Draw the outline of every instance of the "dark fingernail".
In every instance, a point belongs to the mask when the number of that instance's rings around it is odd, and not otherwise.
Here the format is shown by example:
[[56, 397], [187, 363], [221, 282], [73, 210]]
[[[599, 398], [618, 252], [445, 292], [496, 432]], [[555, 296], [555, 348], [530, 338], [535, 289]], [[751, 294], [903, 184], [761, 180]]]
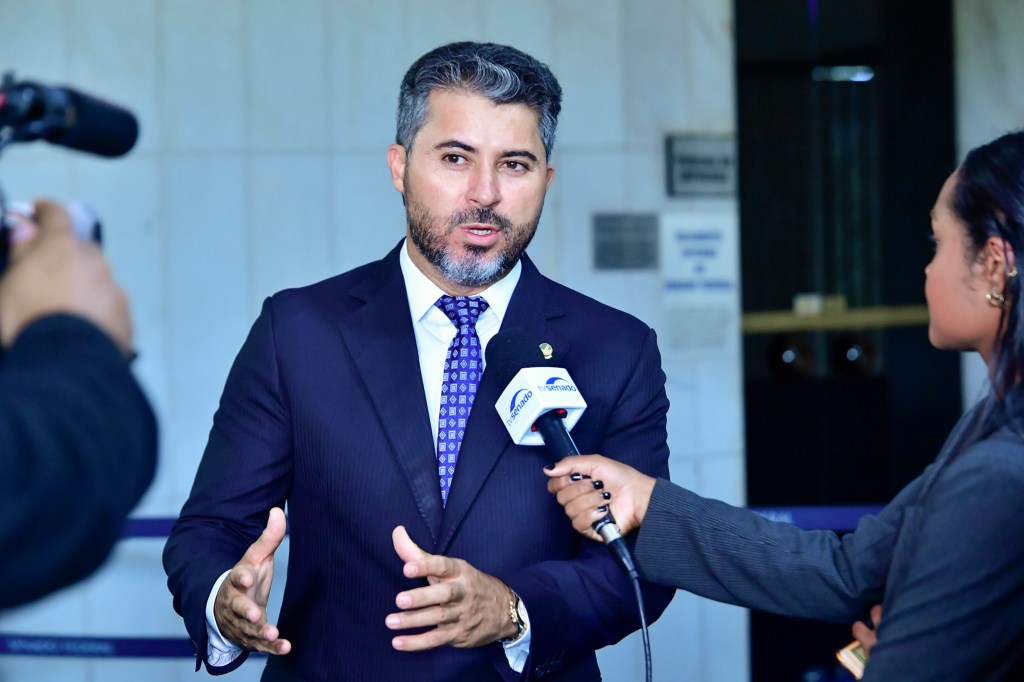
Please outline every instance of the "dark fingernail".
[[577, 473], [573, 473], [568, 477], [573, 481], [580, 481], [582, 478], [581, 474]]
[[593, 487], [596, 489], [600, 490], [604, 488], [604, 486], [603, 481], [599, 480], [597, 480], [592, 482]]
[[611, 498], [611, 493], [610, 493], [606, 491], [601, 493], [603, 494], [602, 495], [603, 499], [608, 500]]
[[591, 479], [591, 476], [583, 474], [582, 477], [583, 479], [587, 479], [587, 480]]
[[553, 462], [552, 464], [546, 465], [544, 468], [549, 471], [554, 469], [555, 468], [555, 464]]
[[609, 510], [607, 505], [602, 505], [596, 508], [599, 513], [605, 513]]

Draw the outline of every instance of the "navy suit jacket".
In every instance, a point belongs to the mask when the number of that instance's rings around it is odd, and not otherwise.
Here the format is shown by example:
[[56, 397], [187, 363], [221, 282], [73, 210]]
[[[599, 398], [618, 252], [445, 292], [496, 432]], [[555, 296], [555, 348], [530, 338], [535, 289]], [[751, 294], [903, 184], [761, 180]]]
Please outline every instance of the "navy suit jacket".
[[[396, 652], [384, 622], [398, 593], [426, 583], [405, 578], [391, 540], [392, 529], [404, 524], [413, 540], [428, 552], [461, 558], [512, 586], [527, 605], [532, 627], [531, 655], [522, 679], [599, 680], [594, 649], [616, 642], [640, 626], [631, 583], [606, 549], [577, 535], [553, 496], [547, 493], [543, 449], [513, 445], [493, 406], [504, 387], [485, 371], [464, 437], [447, 507], [442, 509], [434, 445], [399, 257], [401, 244], [384, 259], [308, 287], [278, 293], [265, 304], [233, 366], [193, 488], [166, 546], [164, 559], [176, 610], [182, 615], [202, 659], [206, 650], [205, 604], [217, 576], [231, 568], [263, 530], [270, 507], [288, 503], [290, 553], [279, 630], [294, 646], [289, 656], [270, 657], [263, 680], [517, 680], [499, 643], [469, 650], [447, 647], [420, 653]], [[582, 452], [606, 452], [654, 475], [667, 476], [666, 414], [668, 405], [654, 331], [638, 320], [548, 280], [524, 256], [522, 274], [503, 321], [503, 328], [519, 327], [555, 348], [554, 366], [566, 366], [589, 406], [572, 433]], [[645, 586], [647, 612], [657, 618], [671, 599], [672, 590]]]

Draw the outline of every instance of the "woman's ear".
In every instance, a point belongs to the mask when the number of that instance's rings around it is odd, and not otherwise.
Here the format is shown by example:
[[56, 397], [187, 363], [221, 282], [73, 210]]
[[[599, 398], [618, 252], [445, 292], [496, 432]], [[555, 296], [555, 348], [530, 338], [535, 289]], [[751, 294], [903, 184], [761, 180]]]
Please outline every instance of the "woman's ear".
[[999, 237], [993, 236], [988, 239], [982, 253], [982, 268], [989, 282], [997, 291], [1001, 291], [1006, 280], [1018, 276], [1017, 261], [1012, 246]]

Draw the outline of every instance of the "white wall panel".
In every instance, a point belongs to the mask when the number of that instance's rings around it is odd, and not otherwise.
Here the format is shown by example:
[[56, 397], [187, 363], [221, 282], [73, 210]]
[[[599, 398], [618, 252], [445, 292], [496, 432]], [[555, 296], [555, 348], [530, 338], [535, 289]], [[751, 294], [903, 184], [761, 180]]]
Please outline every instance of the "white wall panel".
[[127, 3], [114, 0], [71, 0], [69, 8], [70, 29], [68, 33], [70, 54], [75, 55], [70, 61], [69, 83], [82, 90], [126, 107], [135, 113], [140, 123], [140, 135], [134, 153], [154, 151], [160, 144], [159, 128], [161, 119], [157, 87], [158, 54], [155, 49], [159, 35], [155, 0], [135, 0]]
[[165, 163], [165, 252], [168, 295], [166, 299], [168, 384], [167, 411], [162, 424], [171, 434], [162, 456], [175, 463], [176, 508], [184, 501], [199, 461], [231, 362], [241, 345], [254, 318], [249, 313], [247, 290], [247, 218], [244, 163], [239, 159], [230, 157], [170, 157]]
[[256, 315], [264, 299], [272, 293], [287, 288], [308, 285], [337, 273], [331, 261], [331, 254], [335, 249], [336, 231], [323, 209], [328, 202], [329, 160], [325, 154], [310, 155], [259, 155], [250, 160], [249, 193], [253, 211], [246, 232], [251, 252], [249, 309]]
[[406, 43], [404, 27], [408, 22], [403, 12], [404, 0], [381, 0], [377, 2], [353, 3], [329, 2], [327, 26], [329, 36], [327, 56], [330, 78], [330, 142], [333, 150], [383, 153], [383, 149], [395, 139], [395, 116], [399, 86], [404, 73], [419, 54]]
[[70, 19], [69, 0], [35, 0], [29, 7], [26, 2], [15, 0], [4, 0], [0, 5], [0, 26], [4, 27], [4, 37], [0, 47], [0, 53], [3, 57], [0, 67], [5, 70], [13, 70], [18, 78], [35, 80], [64, 79], [68, 76]]
[[244, 5], [246, 24], [245, 44], [246, 100], [249, 119], [246, 142], [247, 149], [300, 150], [322, 150], [328, 131], [327, 85], [329, 65], [324, 58], [328, 36], [325, 32], [326, 10], [323, 0], [290, 0], [284, 3], [277, 0], [253, 0]]
[[630, 135], [625, 129], [623, 113], [624, 106], [623, 39], [621, 31], [622, 14], [633, 4], [606, 1], [582, 2], [575, 0], [553, 0], [552, 6], [553, 45], [549, 64], [563, 86], [563, 108], [559, 128], [561, 149], [602, 149], [623, 144]]
[[163, 112], [162, 143], [168, 152], [217, 150], [221, 152], [238, 151], [245, 147], [249, 111], [245, 97], [245, 61], [248, 56], [243, 28], [241, 0], [170, 0], [161, 4], [160, 34], [157, 44], [160, 48], [161, 90], [160, 105]]
[[367, 262], [382, 258], [405, 235], [405, 217], [401, 194], [392, 186], [386, 158], [386, 144], [370, 152], [354, 152], [334, 157], [331, 193], [335, 239], [335, 266], [338, 272], [345, 271]]

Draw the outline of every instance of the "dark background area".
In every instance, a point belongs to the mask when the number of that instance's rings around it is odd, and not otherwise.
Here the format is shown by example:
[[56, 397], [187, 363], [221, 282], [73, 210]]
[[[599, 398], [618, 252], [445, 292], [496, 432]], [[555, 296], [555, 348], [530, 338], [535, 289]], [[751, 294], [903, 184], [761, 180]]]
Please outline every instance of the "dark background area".
[[[929, 213], [944, 179], [956, 168], [951, 0], [736, 0], [740, 221], [744, 312], [790, 310], [796, 293], [841, 294], [849, 307], [924, 306], [924, 268], [931, 256]], [[746, 334], [744, 339], [747, 493], [749, 506], [884, 504], [931, 462], [961, 412], [959, 356], [930, 347], [925, 324], [917, 326]], [[835, 651], [850, 640], [850, 623], [832, 625], [755, 613], [750, 621], [753, 682], [852, 680], [836, 668]]]

